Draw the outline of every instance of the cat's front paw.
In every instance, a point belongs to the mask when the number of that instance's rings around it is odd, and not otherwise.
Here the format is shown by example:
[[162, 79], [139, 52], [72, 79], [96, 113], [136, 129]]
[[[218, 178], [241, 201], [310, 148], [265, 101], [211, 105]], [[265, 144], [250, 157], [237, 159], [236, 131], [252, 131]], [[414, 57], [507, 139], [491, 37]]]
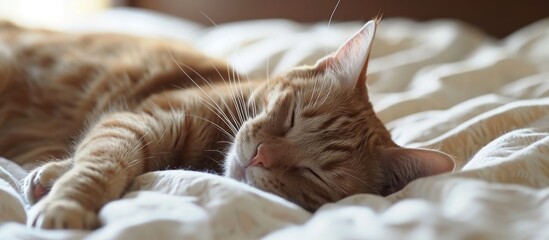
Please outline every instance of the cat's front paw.
[[46, 197], [31, 208], [27, 219], [27, 223], [29, 226], [46, 229], [74, 229], [89, 230], [97, 228], [99, 224], [97, 215], [95, 211], [85, 208], [79, 203], [73, 200], [65, 199], [51, 199]]
[[65, 160], [58, 162], [51, 162], [37, 168], [30, 172], [24, 180], [23, 183], [23, 189], [25, 200], [30, 204], [34, 204], [42, 198], [48, 193], [55, 182], [59, 177], [69, 170], [70, 166], [70, 160]]

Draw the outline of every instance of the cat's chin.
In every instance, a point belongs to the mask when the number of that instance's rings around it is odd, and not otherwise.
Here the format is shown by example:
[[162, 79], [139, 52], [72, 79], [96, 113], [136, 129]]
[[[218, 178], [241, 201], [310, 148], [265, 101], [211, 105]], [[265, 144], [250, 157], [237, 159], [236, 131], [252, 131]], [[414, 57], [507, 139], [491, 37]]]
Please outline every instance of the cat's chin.
[[226, 160], [226, 165], [225, 176], [247, 184], [252, 186], [262, 188], [256, 185], [254, 179], [261, 175], [261, 168], [252, 166], [250, 167], [242, 166], [236, 157], [231, 157], [229, 156]]
[[234, 164], [229, 164], [228, 168], [225, 172], [225, 176], [232, 178], [238, 181], [245, 182], [246, 182], [246, 172], [245, 167], [241, 166], [237, 163], [232, 163]]
[[246, 179], [246, 168], [242, 164], [234, 150], [234, 146], [228, 153], [228, 154], [225, 160], [225, 169], [224, 176], [229, 177], [242, 182], [247, 182]]
[[265, 173], [263, 167], [255, 166], [250, 166], [250, 164], [247, 164], [239, 158], [236, 152], [236, 148], [234, 145], [229, 151], [225, 159], [225, 169], [224, 176], [229, 177], [236, 180], [247, 184], [251, 186], [256, 187], [263, 190], [266, 190], [260, 183], [258, 180], [263, 178]]
[[256, 180], [263, 178], [262, 177], [263, 175], [264, 174], [260, 167], [250, 166], [251, 167], [246, 167], [244, 170], [244, 180], [242, 181], [251, 186], [256, 187], [260, 189], [265, 190], [260, 184], [255, 184], [261, 182]]

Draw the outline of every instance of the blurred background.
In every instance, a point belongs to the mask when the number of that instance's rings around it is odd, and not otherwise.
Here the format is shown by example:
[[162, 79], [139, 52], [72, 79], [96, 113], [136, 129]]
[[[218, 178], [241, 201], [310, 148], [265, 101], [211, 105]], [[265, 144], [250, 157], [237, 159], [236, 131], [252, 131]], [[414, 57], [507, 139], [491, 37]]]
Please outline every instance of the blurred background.
[[461, 20], [480, 28], [492, 36], [503, 37], [517, 29], [535, 21], [549, 16], [549, 0], [478, 0], [474, 1], [466, 0], [452, 0], [448, 1], [428, 0], [362, 0], [296, 0], [261, 1], [257, 0], [143, 0], [0, 0], [0, 18], [9, 19], [18, 23], [33, 26], [47, 27], [74, 21], [108, 8], [119, 6], [125, 6], [159, 11], [207, 25], [211, 25], [212, 21], [218, 23], [251, 19], [274, 18], [283, 18], [303, 22], [311, 22], [326, 21], [333, 15], [333, 21], [359, 20], [364, 21], [381, 13], [385, 18], [392, 17], [404, 17], [419, 20], [425, 20], [441, 18], [448, 18]]

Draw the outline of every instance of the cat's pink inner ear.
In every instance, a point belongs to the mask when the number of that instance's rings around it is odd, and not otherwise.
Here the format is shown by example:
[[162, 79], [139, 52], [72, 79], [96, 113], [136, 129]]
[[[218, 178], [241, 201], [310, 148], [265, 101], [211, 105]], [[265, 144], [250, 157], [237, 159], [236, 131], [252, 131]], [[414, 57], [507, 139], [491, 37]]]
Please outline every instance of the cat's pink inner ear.
[[455, 168], [455, 161], [448, 155], [439, 151], [424, 149], [417, 149], [394, 147], [392, 148], [384, 149], [381, 155], [381, 165], [384, 170], [387, 182], [387, 188], [382, 191], [382, 195], [387, 195], [395, 192], [401, 189], [410, 182], [418, 178], [430, 176], [453, 171]]
[[320, 60], [317, 64], [317, 68], [321, 68], [324, 72], [328, 71], [336, 76], [344, 87], [354, 88], [359, 84], [364, 84], [366, 80], [366, 73], [369, 56], [373, 41], [377, 25], [376, 20], [372, 20], [367, 23], [353, 36], [342, 45], [335, 53]]
[[415, 161], [418, 166], [419, 167], [423, 168], [423, 172], [428, 176], [453, 171], [455, 167], [455, 161], [448, 155], [444, 153], [435, 150], [423, 149], [407, 149], [407, 150]]

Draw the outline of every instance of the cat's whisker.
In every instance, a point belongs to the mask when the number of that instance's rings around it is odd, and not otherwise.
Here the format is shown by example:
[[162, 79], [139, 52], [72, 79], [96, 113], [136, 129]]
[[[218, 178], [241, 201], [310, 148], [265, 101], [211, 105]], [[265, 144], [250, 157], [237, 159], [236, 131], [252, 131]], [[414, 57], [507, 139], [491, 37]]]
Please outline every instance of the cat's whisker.
[[230, 96], [232, 100], [231, 100], [233, 104], [235, 113], [231, 110], [230, 113], [234, 123], [236, 123], [234, 124], [240, 128], [240, 127], [243, 123], [244, 122], [239, 119], [242, 119], [241, 114], [241, 113], [239, 110], [240, 105], [239, 104], [237, 100], [237, 92], [235, 89], [236, 84], [233, 84], [231, 79], [231, 85], [230, 83], [229, 88], [231, 92], [231, 96]]
[[250, 98], [250, 102], [252, 103], [252, 110], [253, 116], [257, 116], [257, 108], [258, 110], [257, 104], [255, 100], [255, 99]]
[[[202, 75], [192, 68], [187, 65], [183, 64], [181, 64], [185, 67], [189, 69], [194, 73], [198, 75], [205, 83], [209, 85], [214, 92], [220, 99], [223, 105], [228, 109], [230, 109], [229, 108], [224, 98], [210, 82], [205, 79]], [[221, 114], [226, 121], [224, 122], [228, 125], [229, 125], [233, 126], [231, 127], [235, 133], [238, 128], [239, 124], [235, 126], [236, 122], [232, 122], [226, 114], [218, 104], [207, 94], [206, 94], [209, 98], [215, 105], [215, 109]], [[233, 111], [228, 111], [231, 116], [232, 112]], [[235, 120], [234, 116], [232, 120]]]
[[[208, 152], [215, 152], [220, 154], [224, 157], [226, 158], [227, 156], [228, 155], [224, 152], [220, 150], [216, 149], [208, 149], [203, 151]], [[217, 161], [215, 162], [219, 164], [219, 162]]]
[[[236, 90], [235, 99], [234, 103], [235, 102], [238, 118], [239, 116], [239, 125], [242, 125], [244, 121], [244, 118], [242, 109], [243, 99], [243, 95], [242, 90], [240, 86], [241, 82], [240, 83], [240, 78], [236, 73], [234, 69], [235, 68], [231, 68], [231, 72], [230, 74], [232, 75], [235, 82]], [[236, 82], [238, 79], [238, 83]]]
[[[230, 129], [233, 134], [232, 135], [220, 126], [212, 122], [209, 122], [215, 124], [217, 128], [223, 132], [226, 135], [231, 138], [233, 138], [237, 131], [238, 130], [234, 128], [229, 119], [224, 118], [223, 116], [219, 115], [216, 110], [211, 108], [214, 107], [210, 104], [206, 104], [208, 103], [205, 98], [199, 97], [203, 100], [199, 102], [201, 104], [213, 113], [221, 120], [225, 123], [226, 126]], [[189, 114], [185, 113], [182, 113], [182, 117], [189, 116], [194, 116], [194, 115]], [[171, 104], [170, 107], [172, 107]], [[197, 116], [195, 116], [195, 117], [199, 117]], [[180, 120], [177, 121], [180, 122]]]
[[[249, 99], [252, 105], [252, 108], [255, 109], [255, 100], [254, 102], [251, 98], [252, 95], [253, 89], [250, 87], [249, 87], [248, 87], [248, 96], [250, 96]], [[246, 115], [246, 120], [251, 118], [249, 109], [248, 104], [244, 102], [245, 106], [244, 104], [245, 108], [244, 108]], [[251, 83], [250, 78], [248, 73], [244, 73], [248, 84], [248, 86], [250, 86], [251, 86]], [[256, 115], [254, 114], [253, 114], [254, 116]]]
[[[236, 130], [239, 126], [234, 126], [235, 120], [236, 120], [223, 96], [221, 95], [215, 86], [211, 84], [211, 82], [207, 80], [198, 72], [191, 67], [185, 64], [182, 63], [180, 64], [189, 69], [198, 76], [207, 84], [208, 84], [217, 95], [220, 99], [222, 103], [226, 108], [234, 122], [230, 121], [230, 119], [216, 102], [212, 100], [212, 98], [207, 94], [210, 99], [216, 105], [215, 108], [217, 110], [222, 114], [227, 121], [226, 123], [231, 123], [234, 127]], [[223, 76], [217, 71], [220, 75], [223, 80], [224, 80]], [[211, 65], [216, 69], [215, 66]]]
[[242, 113], [240, 110], [240, 78], [237, 78], [236, 73], [236, 71], [234, 71], [234, 68], [231, 68], [231, 72], [230, 73], [233, 79], [235, 84], [234, 85], [236, 90], [235, 99], [235, 106], [236, 112], [238, 116], [239, 124], [242, 122]]
[[[234, 101], [238, 117], [240, 121], [237, 121], [236, 117], [233, 115], [231, 111], [230, 112], [231, 116], [239, 126], [242, 125], [245, 120], [246, 119], [250, 118], [250, 117], [247, 111], [246, 112], [243, 111], [243, 107], [238, 104], [237, 101]], [[230, 88], [232, 93], [234, 93], [234, 89], [232, 86], [236, 86], [236, 80], [235, 75], [234, 66], [231, 66], [232, 74], [234, 80], [235, 78], [235, 84], [230, 83], [232, 84]], [[214, 26], [218, 27], [218, 26], [208, 15], [201, 11], [199, 12], [210, 21]], [[216, 70], [220, 76], [222, 76], [221, 75], [217, 68], [216, 69]], [[247, 74], [246, 75], [249, 83], [249, 78]], [[222, 77], [223, 80], [226, 85], [225, 79]], [[250, 88], [250, 96], [252, 90]], [[246, 116], [242, 116], [244, 115], [245, 112]], [[236, 50], [238, 53], [238, 48]], [[229, 79], [230, 77], [232, 75], [229, 75]]]
[[219, 161], [211, 157], [207, 157], [208, 159], [213, 161], [214, 162], [218, 165], [222, 166], [223, 164]]
[[217, 109], [221, 111], [222, 110], [220, 106], [213, 100], [209, 94], [204, 91], [202, 87], [198, 84], [187, 74], [185, 70], [183, 70], [181, 66], [183, 66], [190, 70], [203, 80], [206, 84], [208, 84], [217, 95], [223, 100], [222, 96], [219, 93], [213, 86], [210, 81], [209, 81], [203, 76], [191, 67], [183, 63], [176, 62], [178, 61], [172, 56], [170, 51], [170, 55], [171, 57], [174, 62], [180, 69], [193, 83], [196, 86], [206, 95], [210, 98], [214, 104], [216, 104]]
[[233, 76], [236, 82], [236, 80], [238, 80], [238, 84], [236, 84], [237, 88], [237, 93], [238, 99], [237, 97], [238, 103], [238, 110], [240, 122], [243, 123], [245, 118], [244, 114], [242, 110], [243, 106], [242, 93], [241, 82], [240, 77], [233, 68], [231, 73]]
[[[329, 29], [334, 15], [335, 15], [335, 13], [339, 5], [341, 0], [338, 0], [332, 12], [327, 25], [327, 29]], [[325, 55], [329, 54], [328, 53], [327, 48], [325, 48]]]
[[[205, 118], [201, 117], [200, 118], [201, 119], [206, 121], [207, 120], [208, 120], [209, 123], [214, 124], [216, 128], [228, 137], [232, 139], [235, 137], [238, 130], [229, 127], [229, 130], [232, 132], [229, 132], [222, 127], [218, 124]], [[200, 116], [191, 115], [186, 115], [197, 118]], [[223, 121], [227, 126], [227, 123], [225, 123], [228, 120], [223, 120]], [[209, 108], [207, 105], [206, 107], [209, 109]], [[211, 108], [210, 111], [212, 111]], [[220, 118], [221, 120], [221, 117]]]
[[[244, 121], [245, 121], [251, 118], [252, 116], [250, 112], [250, 110], [247, 102], [245, 98], [243, 98], [243, 109], [245, 117]], [[252, 90], [249, 86], [248, 88], [248, 96], [251, 96], [252, 94]], [[247, 74], [245, 74], [245, 75], [247, 79], [248, 83], [250, 83], [250, 81]], [[253, 100], [250, 101], [250, 102], [253, 108]], [[250, 99], [249, 97], [248, 99]]]
[[[248, 104], [247, 104], [244, 99], [244, 109], [246, 117], [245, 121], [251, 118], [249, 109]], [[245, 72], [246, 81], [247, 79], [248, 86], [251, 85], [250, 79], [248, 74], [246, 73]], [[251, 87], [248, 87], [248, 96], [251, 96], [252, 94], [252, 89]], [[252, 105], [253, 108], [254, 106], [254, 102], [252, 99], [250, 102]], [[250, 97], [249, 99], [251, 99]]]
[[232, 123], [230, 123], [230, 120], [225, 118], [217, 113], [217, 112], [208, 105], [206, 103], [202, 102], [199, 104], [201, 104], [217, 116], [229, 129], [232, 133], [233, 136], [236, 135], [236, 134], [238, 130], [237, 128], [232, 126]]
[[[227, 116], [226, 115], [219, 106], [215, 102], [211, 96], [195, 81], [190, 76], [181, 66], [175, 59], [171, 53], [170, 51], [170, 57], [171, 55], [173, 61], [178, 67], [188, 78], [191, 82], [196, 85], [198, 89], [208, 97], [216, 106], [215, 106], [207, 101], [202, 101], [200, 102], [206, 103], [211, 106], [210, 111], [211, 111], [217, 116], [224, 121], [227, 125], [229, 127], [236, 133], [237, 132], [237, 128], [229, 121]], [[216, 110], [218, 111], [216, 111], [212, 110], [212, 108]]]
[[202, 11], [199, 11], [202, 15], [208, 19], [215, 27], [218, 27], [218, 25], [207, 15]]
[[225, 143], [226, 144], [231, 145], [235, 142], [229, 141], [225, 141], [221, 140], [223, 141], [218, 141], [218, 143]]
[[[227, 74], [229, 77], [229, 84], [226, 86], [230, 89], [231, 93], [231, 96], [234, 108], [236, 112], [236, 116], [231, 112], [234, 122], [238, 124], [240, 126], [242, 123], [239, 122], [237, 117], [240, 117], [240, 113], [238, 110], [239, 104], [238, 106], [237, 96], [238, 96], [236, 88], [237, 88], [236, 78], [230, 76], [232, 75], [229, 71], [229, 69], [227, 69]], [[233, 69], [232, 66], [231, 69]]]
[[215, 115], [230, 129], [233, 134], [236, 134], [238, 130], [237, 129], [226, 115], [220, 115], [218, 110], [204, 98], [200, 97], [203, 100], [198, 103], [202, 104], [205, 107]]
[[[229, 111], [231, 116], [235, 122], [236, 123], [239, 125], [241, 125], [244, 121], [242, 120], [241, 113], [238, 109], [239, 109], [236, 103], [236, 101], [233, 102], [235, 102], [235, 106], [240, 119], [240, 122], [238, 122], [236, 118], [232, 113], [232, 111]], [[208, 15], [201, 11], [199, 12], [210, 21], [214, 26], [218, 27], [218, 26]], [[224, 78], [221, 75], [218, 69], [214, 67], [217, 72], [221, 77], [222, 78], [224, 83], [227, 85]], [[237, 84], [232, 84], [232, 82], [231, 81], [230, 88], [232, 93], [234, 93], [234, 88], [231, 86], [235, 86]], [[233, 79], [235, 79], [234, 76], [234, 66], [230, 66], [233, 71]], [[230, 81], [230, 74], [229, 76], [229, 83]], [[239, 49], [235, 50], [238, 51], [238, 50]], [[246, 117], [249, 118], [249, 117], [250, 116]]]
[[[235, 73], [235, 69], [236, 69], [233, 65], [231, 68], [233, 77], [235, 81], [235, 85], [236, 84], [236, 80], [238, 80], [237, 91], [237, 95], [239, 95], [238, 101], [240, 106], [239, 106], [238, 110], [240, 114], [239, 115], [243, 117], [241, 120], [240, 125], [244, 123], [244, 121], [248, 119], [249, 115], [247, 111], [244, 111], [247, 109], [246, 104], [242, 90], [242, 85], [240, 79], [240, 75]], [[235, 50], [235, 51], [238, 56], [238, 53], [240, 46], [237, 46]], [[247, 73], [246, 76], [249, 81], [249, 77]], [[246, 114], [246, 116], [243, 115]], [[251, 91], [250, 94], [251, 96]]]
[[327, 27], [329, 28], [334, 15], [340, 3], [340, 0], [338, 0], [332, 12], [328, 22]]
[[195, 118], [206, 121], [207, 122], [211, 124], [215, 127], [221, 132], [226, 135], [230, 139], [234, 141], [234, 136], [232, 135], [220, 126], [217, 124], [208, 119], [198, 116], [190, 114], [185, 114], [185, 116], [187, 116]]
[[[183, 63], [179, 63], [190, 70], [202, 79], [207, 85], [211, 87], [212, 91], [214, 91], [215, 94], [220, 97], [220, 99], [225, 107], [229, 108], [226, 102], [223, 97], [219, 92], [216, 87], [214, 87], [210, 81], [209, 81], [202, 75], [194, 69], [191, 67]], [[215, 102], [213, 103], [217, 105], [216, 106], [218, 110], [222, 110], [220, 106]], [[223, 80], [225, 79], [220, 75]], [[215, 66], [211, 65], [216, 69]], [[218, 73], [220, 72], [218, 71], [217, 71]], [[211, 97], [210, 98], [211, 100]]]
[[229, 68], [227, 68], [227, 75], [229, 79], [229, 84], [227, 85], [231, 91], [231, 96], [233, 105], [235, 109], [236, 113], [235, 117], [233, 118], [234, 122], [238, 125], [240, 125], [240, 123], [238, 121], [239, 114], [238, 110], [238, 106], [236, 100], [236, 93], [234, 87], [235, 89], [236, 82], [231, 75], [231, 69]]
[[[230, 82], [230, 79], [228, 84], [227, 81], [220, 72], [218, 68], [212, 63], [211, 65], [215, 70], [220, 77], [227, 88], [231, 90], [231, 96], [234, 96], [234, 93], [232, 85]], [[233, 111], [230, 110], [230, 108], [224, 99], [222, 97], [224, 105], [227, 109], [230, 116], [234, 123], [237, 123], [236, 118], [233, 112]], [[230, 76], [228, 76], [229, 78], [230, 78]]]

